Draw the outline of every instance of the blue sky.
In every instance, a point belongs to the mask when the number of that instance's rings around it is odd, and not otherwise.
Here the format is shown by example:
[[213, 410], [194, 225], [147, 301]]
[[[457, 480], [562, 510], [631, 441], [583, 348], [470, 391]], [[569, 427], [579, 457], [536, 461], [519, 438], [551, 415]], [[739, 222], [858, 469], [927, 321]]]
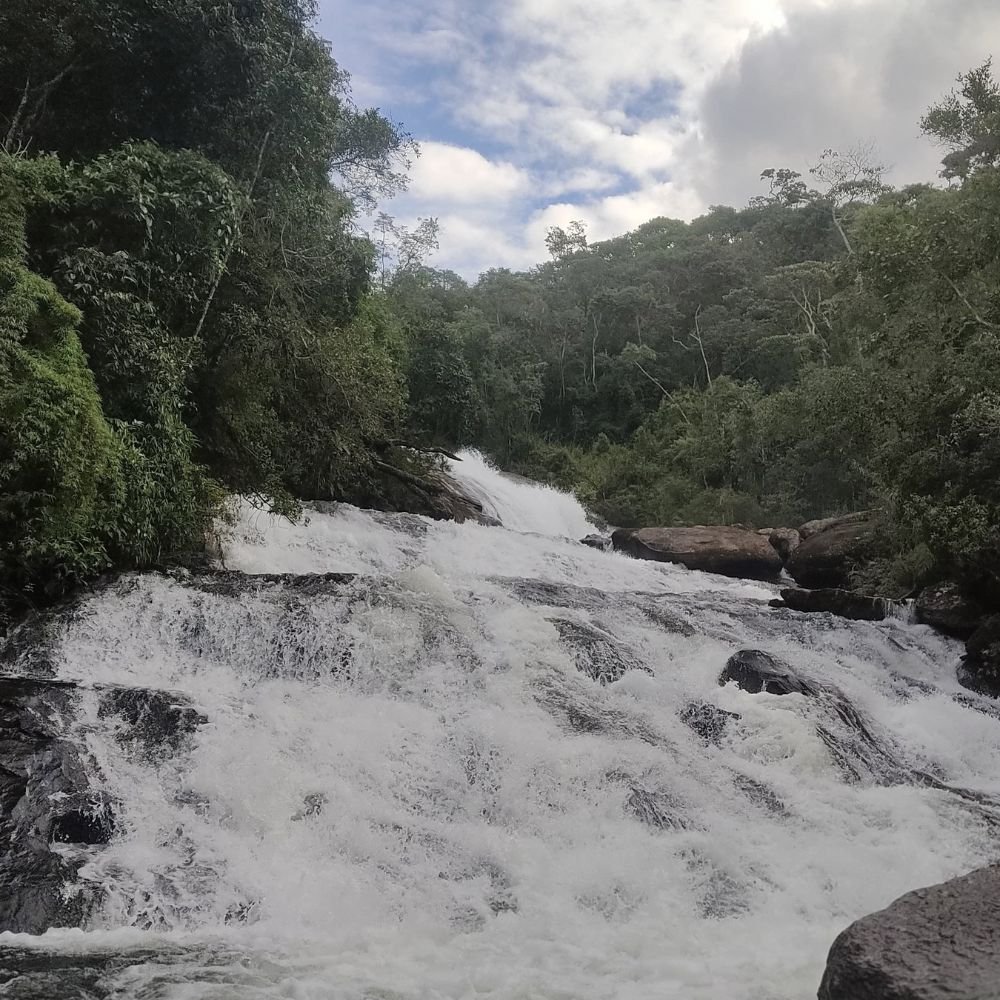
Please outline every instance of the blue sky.
[[895, 181], [933, 180], [939, 153], [918, 136], [917, 120], [926, 106], [950, 88], [956, 75], [990, 55], [987, 39], [1000, 38], [1000, 8], [992, 0], [481, 0], [320, 0], [320, 33], [331, 41], [334, 57], [351, 73], [355, 98], [401, 121], [422, 145], [407, 192], [381, 207], [403, 222], [432, 215], [441, 222], [440, 250], [432, 262], [471, 277], [490, 266], [527, 267], [545, 258], [546, 228], [582, 218], [593, 240], [617, 235], [659, 214], [691, 219], [712, 204], [741, 203], [760, 190], [759, 171], [771, 165], [806, 170], [824, 148], [875, 142]]

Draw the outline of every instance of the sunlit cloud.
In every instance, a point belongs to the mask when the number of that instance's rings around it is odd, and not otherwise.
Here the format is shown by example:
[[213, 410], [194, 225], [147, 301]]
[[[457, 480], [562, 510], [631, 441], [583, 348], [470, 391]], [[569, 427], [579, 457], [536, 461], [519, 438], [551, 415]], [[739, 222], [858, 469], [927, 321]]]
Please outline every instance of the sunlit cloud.
[[441, 223], [441, 248], [435, 262], [471, 277], [488, 265], [524, 267], [545, 258], [545, 228], [581, 218], [595, 240], [615, 235], [661, 214], [689, 218], [718, 203], [742, 203], [759, 189], [759, 172], [770, 165], [805, 170], [823, 148], [875, 138], [897, 181], [933, 180], [938, 152], [918, 136], [917, 120], [927, 104], [949, 88], [957, 74], [988, 56], [985, 39], [1000, 37], [1000, 11], [993, 0], [730, 0], [622, 0], [612, 5], [585, 0], [425, 1], [416, 6], [400, 0], [321, 0], [322, 26], [340, 63], [355, 73], [359, 98], [376, 104], [409, 126], [425, 148], [414, 169], [410, 190], [384, 207], [403, 221], [435, 215]]

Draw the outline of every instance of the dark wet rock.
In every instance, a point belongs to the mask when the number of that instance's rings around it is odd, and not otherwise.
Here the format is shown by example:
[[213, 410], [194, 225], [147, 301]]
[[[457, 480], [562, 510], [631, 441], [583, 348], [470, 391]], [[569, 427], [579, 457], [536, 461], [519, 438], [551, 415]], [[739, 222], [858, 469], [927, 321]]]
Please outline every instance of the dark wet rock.
[[91, 786], [80, 752], [64, 735], [73, 712], [76, 690], [73, 684], [21, 678], [1, 678], [0, 683], [0, 881], [0, 930], [38, 934], [53, 926], [78, 926], [87, 909], [83, 896], [63, 893], [66, 885], [71, 884], [83, 860], [52, 849], [52, 845], [105, 843], [114, 827], [108, 797]]
[[818, 1000], [994, 1000], [1000, 996], [1000, 866], [993, 865], [955, 879], [904, 895], [885, 909], [858, 920], [838, 936], [830, 950]]
[[[798, 585], [809, 588], [848, 588], [852, 571], [871, 555], [873, 523], [871, 514], [863, 513], [803, 525], [799, 530], [803, 540], [790, 556], [784, 567]], [[817, 526], [813, 531], [809, 525]]]
[[783, 564], [787, 562], [791, 555], [800, 544], [802, 539], [798, 530], [793, 528], [776, 528], [769, 530], [767, 536], [770, 543], [778, 554]]
[[302, 808], [292, 815], [291, 820], [298, 821], [314, 816], [320, 815], [328, 801], [327, 796], [321, 792], [316, 793], [310, 793], [304, 796]]
[[187, 585], [204, 593], [234, 598], [268, 589], [279, 588], [302, 597], [320, 596], [337, 592], [356, 580], [356, 574], [346, 573], [273, 574], [249, 574], [236, 571], [219, 570], [215, 572], [195, 575], [190, 578]]
[[762, 782], [743, 774], [737, 773], [733, 777], [734, 785], [749, 801], [775, 816], [788, 816], [788, 811], [784, 803], [776, 793], [768, 786]]
[[761, 579], [775, 579], [782, 569], [781, 559], [768, 540], [754, 531], [728, 526], [696, 526], [698, 527], [619, 529], [612, 534], [613, 547], [637, 558], [681, 564], [691, 569], [740, 578]]
[[679, 714], [680, 720], [706, 742], [718, 745], [724, 736], [728, 726], [733, 721], [739, 721], [741, 716], [737, 713], [724, 710], [706, 703], [689, 703]]
[[[53, 926], [80, 926], [96, 900], [89, 889], [70, 890], [90, 852], [108, 843], [116, 832], [116, 804], [99, 785], [102, 777], [75, 734], [74, 724], [83, 688], [77, 683], [52, 679], [0, 676], [0, 886], [0, 930], [38, 934]], [[206, 719], [178, 696], [154, 690], [97, 686], [98, 718], [107, 721], [124, 747], [135, 748], [142, 757], [155, 757], [178, 750], [189, 733]]]
[[806, 541], [813, 536], [831, 528], [851, 524], [869, 523], [874, 520], [877, 513], [874, 509], [811, 520], [799, 526], [797, 530], [802, 541]]
[[605, 536], [597, 534], [590, 534], [580, 540], [583, 545], [602, 551], [610, 550], [612, 547], [611, 539]]
[[[220, 990], [232, 996], [247, 996], [247, 984], [251, 978], [257, 983], [264, 972], [252, 956], [220, 946], [211, 947], [199, 946], [178, 947], [160, 940], [155, 948], [112, 951], [101, 948], [88, 953], [74, 947], [59, 952], [46, 950], [37, 943], [32, 948], [0, 947], [0, 995], [6, 1000], [121, 1000], [125, 998], [178, 996], [178, 992], [193, 989], [197, 992]], [[136, 993], [136, 977], [128, 970], [143, 967], [141, 995]]]
[[978, 693], [996, 697], [1000, 696], [1000, 615], [992, 615], [983, 620], [966, 642], [966, 653], [958, 672], [958, 679], [964, 686]]
[[565, 685], [563, 678], [553, 675], [534, 685], [536, 701], [558, 720], [567, 724], [572, 732], [584, 735], [598, 733], [613, 738], [633, 738], [661, 750], [673, 753], [675, 749], [673, 742], [642, 718], [620, 710], [609, 707], [603, 698], [595, 698], [587, 687]]
[[685, 818], [682, 806], [674, 797], [665, 792], [652, 790], [637, 786], [631, 788], [624, 807], [626, 812], [644, 824], [660, 830], [681, 830], [689, 828], [690, 822]]
[[[848, 781], [887, 785], [910, 783], [942, 788], [946, 787], [932, 776], [909, 766], [888, 737], [880, 736], [841, 690], [832, 685], [815, 682], [800, 675], [788, 664], [771, 654], [758, 650], [742, 650], [731, 657], [719, 678], [720, 685], [734, 680], [743, 690], [753, 694], [764, 692], [775, 695], [799, 694], [814, 700], [821, 705], [827, 716], [827, 722], [815, 725], [817, 734], [827, 747], [834, 762]], [[946, 788], [960, 795], [967, 794], [958, 789]]]
[[966, 687], [981, 694], [987, 694], [995, 697], [1000, 695], [1000, 615], [991, 615], [982, 621], [965, 643], [965, 654], [959, 673], [959, 680]]
[[929, 625], [947, 634], [962, 638], [969, 638], [986, 616], [986, 612], [982, 606], [953, 582], [946, 582], [925, 588], [918, 596], [915, 603], [916, 616], [919, 623]]
[[208, 721], [207, 717], [192, 706], [188, 698], [180, 694], [151, 689], [118, 687], [102, 689], [98, 711], [99, 718], [115, 718], [119, 720], [117, 735], [120, 743], [147, 758], [155, 758], [177, 753], [185, 742], [196, 729]]
[[748, 886], [737, 877], [698, 850], [688, 850], [682, 853], [698, 894], [697, 911], [702, 918], [721, 919], [746, 912], [750, 906]]
[[[378, 508], [384, 512], [420, 515], [436, 520], [452, 520], [458, 523], [469, 521], [491, 526], [502, 526], [501, 521], [484, 504], [485, 497], [473, 495], [473, 491], [440, 466], [411, 471], [379, 461], [376, 466], [386, 477], [387, 488], [376, 491], [369, 496], [354, 497], [359, 506]], [[321, 510], [330, 506], [321, 500], [309, 505]]]
[[886, 619], [892, 603], [883, 598], [867, 596], [836, 588], [824, 588], [813, 590], [798, 588], [784, 588], [780, 593], [785, 606], [793, 610], [812, 613], [817, 612], [827, 612], [846, 619], [866, 621], [880, 621]]
[[638, 600], [635, 605], [642, 613], [648, 619], [661, 629], [673, 635], [688, 637], [698, 634], [697, 629], [678, 612], [665, 606], [663, 599]]
[[788, 664], [769, 653], [758, 650], [742, 650], [731, 656], [727, 662], [719, 679], [720, 686], [734, 680], [740, 688], [750, 693], [764, 692], [777, 695], [796, 693], [812, 696], [818, 693], [817, 688], [804, 679], [798, 676]]
[[115, 831], [114, 818], [110, 808], [99, 799], [86, 811], [77, 809], [61, 813], [53, 821], [51, 831], [51, 843], [58, 844], [104, 845], [109, 842]]
[[609, 593], [597, 589], [524, 578], [501, 579], [497, 581], [507, 586], [518, 599], [536, 605], [592, 611], [606, 610], [609, 605]]
[[604, 684], [619, 680], [628, 670], [640, 670], [651, 672], [649, 668], [635, 657], [633, 653], [611, 633], [591, 624], [560, 618], [550, 618], [549, 620], [556, 628], [564, 645], [571, 651], [577, 669], [599, 683]]

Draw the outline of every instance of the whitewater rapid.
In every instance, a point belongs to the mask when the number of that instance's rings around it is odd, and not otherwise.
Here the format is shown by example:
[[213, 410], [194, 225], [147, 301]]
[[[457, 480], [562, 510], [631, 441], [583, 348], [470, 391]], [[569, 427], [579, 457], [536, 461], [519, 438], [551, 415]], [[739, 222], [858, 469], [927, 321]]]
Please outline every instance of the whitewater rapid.
[[[291, 523], [239, 502], [223, 538], [223, 568], [249, 574], [353, 574], [309, 587], [281, 579], [213, 584], [155, 574], [131, 577], [91, 598], [64, 624], [50, 655], [62, 678], [178, 691], [208, 718], [182, 753], [152, 763], [130, 756], [98, 716], [96, 698], [76, 724], [105, 786], [121, 807], [117, 835], [90, 857], [79, 877], [102, 900], [85, 929], [0, 937], [0, 945], [65, 956], [117, 956], [92, 996], [196, 1000], [275, 998], [366, 1000], [798, 1000], [815, 995], [829, 944], [849, 922], [917, 886], [937, 882], [996, 858], [993, 812], [941, 786], [1000, 796], [1000, 722], [954, 681], [957, 644], [906, 622], [856, 623], [770, 610], [773, 589], [588, 549], [576, 539], [595, 529], [572, 496], [502, 477], [475, 455], [454, 474], [487, 497], [505, 529], [340, 508]], [[905, 765], [935, 777], [940, 786], [883, 782], [871, 762], [856, 761], [853, 780], [822, 737], [840, 725], [821, 704], [798, 695], [751, 695], [716, 681], [728, 657], [740, 648], [768, 649], [817, 682], [836, 685]], [[601, 658], [632, 667], [602, 686], [583, 670]], [[691, 705], [721, 722], [708, 737], [690, 725]]]

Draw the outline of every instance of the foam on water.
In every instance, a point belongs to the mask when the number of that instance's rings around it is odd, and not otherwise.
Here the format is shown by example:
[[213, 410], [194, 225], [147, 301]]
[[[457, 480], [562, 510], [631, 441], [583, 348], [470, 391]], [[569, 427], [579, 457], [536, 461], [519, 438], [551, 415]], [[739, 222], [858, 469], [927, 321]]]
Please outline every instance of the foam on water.
[[[225, 566], [253, 573], [346, 572], [359, 577], [307, 597], [279, 581], [233, 595], [156, 575], [134, 578], [92, 599], [67, 626], [54, 655], [65, 678], [176, 689], [209, 717], [186, 752], [155, 764], [130, 757], [88, 706], [79, 726], [111, 793], [122, 802], [119, 834], [80, 874], [105, 899], [88, 930], [0, 938], [0, 944], [69, 955], [136, 955], [108, 972], [99, 996], [166, 998], [392, 998], [796, 1000], [815, 994], [829, 944], [846, 923], [903, 893], [994, 859], [997, 844], [987, 809], [937, 786], [848, 779], [823, 736], [842, 723], [815, 699], [748, 694], [716, 682], [727, 657], [739, 647], [764, 648], [787, 659], [816, 683], [836, 685], [902, 763], [945, 784], [1000, 795], [1000, 723], [962, 695], [953, 675], [957, 644], [903, 621], [855, 623], [769, 610], [773, 589], [591, 550], [571, 540], [590, 531], [584, 512], [565, 494], [508, 481], [470, 455], [461, 475], [490, 487], [507, 530], [341, 508], [290, 524], [241, 503], [225, 544]], [[642, 667], [603, 687], [578, 670], [572, 629], [598, 636]], [[692, 702], [739, 714], [713, 743], [697, 735], [681, 718]]]

